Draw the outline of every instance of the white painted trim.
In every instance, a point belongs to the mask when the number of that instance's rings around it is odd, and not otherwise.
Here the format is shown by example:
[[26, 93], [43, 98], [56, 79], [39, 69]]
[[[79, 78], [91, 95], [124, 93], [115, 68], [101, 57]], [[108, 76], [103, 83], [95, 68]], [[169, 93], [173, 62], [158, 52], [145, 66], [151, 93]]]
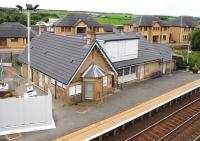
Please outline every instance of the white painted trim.
[[100, 51], [103, 55], [103, 56], [107, 61], [115, 73], [118, 74], [111, 62], [105, 54], [99, 47], [100, 46], [97, 42], [96, 40], [93, 45], [87, 55], [84, 59], [81, 64], [72, 77], [68, 83], [67, 86], [69, 86], [71, 82], [74, 78], [84, 63], [94, 48], [96, 45]]
[[81, 77], [85, 77], [85, 76], [91, 68], [93, 66], [91, 65], [90, 65], [87, 70], [83, 73]]
[[71, 82], [74, 78], [80, 69], [81, 67], [84, 63], [92, 51], [95, 45], [94, 43], [87, 55], [82, 62], [79, 67], [74, 74], [68, 83], [67, 86], [69, 86]]
[[193, 87], [193, 88], [186, 91], [182, 93], [181, 93], [178, 95], [163, 102], [143, 112], [139, 114], [128, 119], [123, 121], [123, 122], [117, 124], [103, 131], [98, 133], [83, 140], [84, 141], [89, 141], [106, 133], [118, 127], [122, 126], [122, 125], [127, 123], [147, 113], [159, 107], [160, 107], [165, 104], [183, 95], [187, 94], [187, 93], [200, 87], [200, 85], [197, 85], [199, 86]]

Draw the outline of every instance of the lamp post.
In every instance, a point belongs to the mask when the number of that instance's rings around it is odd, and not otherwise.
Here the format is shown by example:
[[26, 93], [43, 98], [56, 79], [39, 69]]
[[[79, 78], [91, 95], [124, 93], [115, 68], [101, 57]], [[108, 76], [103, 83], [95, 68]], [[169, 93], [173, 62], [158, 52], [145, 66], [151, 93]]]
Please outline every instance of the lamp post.
[[[28, 28], [27, 33], [28, 37], [27, 38], [28, 42], [27, 40], [28, 44], [28, 83], [31, 84], [31, 74], [30, 59], [30, 15], [31, 11], [36, 11], [36, 10], [39, 6], [40, 5], [35, 5], [34, 8], [32, 4], [26, 4], [27, 16], [27, 30]], [[19, 5], [15, 6], [21, 11], [23, 10], [23, 7]]]
[[188, 46], [187, 53], [187, 61], [186, 59], [187, 62], [186, 71], [189, 71], [189, 54], [191, 53], [190, 48], [191, 43], [190, 41]]

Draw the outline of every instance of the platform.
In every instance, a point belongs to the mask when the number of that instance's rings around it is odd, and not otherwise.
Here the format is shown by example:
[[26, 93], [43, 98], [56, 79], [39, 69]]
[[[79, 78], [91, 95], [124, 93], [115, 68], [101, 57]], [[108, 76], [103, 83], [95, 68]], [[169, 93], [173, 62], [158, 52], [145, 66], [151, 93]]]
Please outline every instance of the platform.
[[125, 111], [106, 119], [96, 123], [84, 128], [67, 135], [57, 139], [54, 141], [88, 141], [100, 136], [118, 127], [135, 119], [159, 107], [175, 99], [188, 93], [189, 92], [194, 90], [200, 87], [200, 79], [199, 79], [184, 85], [178, 88], [163, 94], [162, 95], [148, 101], [135, 107]]

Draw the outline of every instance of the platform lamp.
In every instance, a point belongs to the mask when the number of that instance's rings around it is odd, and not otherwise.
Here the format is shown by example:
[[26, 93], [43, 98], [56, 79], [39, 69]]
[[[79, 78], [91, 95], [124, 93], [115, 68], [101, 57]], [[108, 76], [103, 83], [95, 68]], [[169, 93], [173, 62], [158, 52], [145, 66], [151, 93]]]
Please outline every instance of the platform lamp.
[[[28, 84], [31, 84], [31, 75], [30, 60], [30, 15], [31, 11], [36, 11], [36, 9], [40, 6], [38, 5], [33, 6], [32, 4], [26, 4], [27, 18], [27, 23], [28, 33], [27, 31], [28, 38], [28, 42], [27, 40], [28, 44]], [[23, 7], [19, 5], [16, 5], [16, 6], [21, 12], [23, 9]]]
[[191, 48], [191, 44], [190, 40], [188, 45], [187, 52], [187, 61], [186, 59], [187, 62], [186, 71], [189, 71], [190, 68], [189, 63], [189, 55], [192, 53]]

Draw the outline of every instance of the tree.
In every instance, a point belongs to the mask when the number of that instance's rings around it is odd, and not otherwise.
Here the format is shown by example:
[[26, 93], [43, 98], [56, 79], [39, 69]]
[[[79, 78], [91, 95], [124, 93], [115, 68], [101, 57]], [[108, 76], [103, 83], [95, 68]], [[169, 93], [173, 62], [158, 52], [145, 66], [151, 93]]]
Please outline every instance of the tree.
[[200, 51], [200, 28], [195, 28], [197, 29], [194, 29], [192, 33], [190, 38], [191, 42], [191, 47], [193, 51]]

